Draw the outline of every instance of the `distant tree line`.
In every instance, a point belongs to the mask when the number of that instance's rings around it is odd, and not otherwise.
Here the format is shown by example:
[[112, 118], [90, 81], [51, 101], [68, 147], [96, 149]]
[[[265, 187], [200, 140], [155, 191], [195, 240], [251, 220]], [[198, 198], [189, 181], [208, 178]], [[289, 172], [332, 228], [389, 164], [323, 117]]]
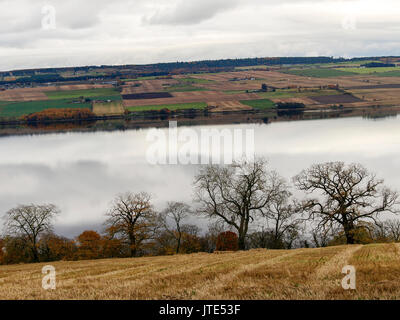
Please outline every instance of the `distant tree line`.
[[361, 65], [362, 67], [371, 68], [388, 67], [396, 67], [396, 65], [394, 64], [389, 63], [375, 62], [371, 62], [369, 63], [368, 63]]
[[305, 104], [296, 102], [278, 102], [280, 103], [276, 103], [276, 108], [279, 110], [296, 109], [303, 109], [306, 107]]
[[[350, 59], [327, 57], [272, 57], [268, 58], [253, 58], [231, 59], [210, 60], [186, 62], [178, 62], [162, 63], [145, 65], [95, 66], [64, 68], [53, 68], [39, 69], [19, 70], [0, 73], [0, 76], [17, 76], [17, 79], [10, 81], [0, 81], [0, 85], [12, 84], [49, 83], [79, 81], [88, 81], [97, 79], [108, 80], [114, 80], [121, 77], [127, 78], [131, 78], [153, 76], [167, 76], [173, 74], [211, 72], [232, 71], [237, 67], [241, 67], [263, 65], [268, 65], [272, 66], [281, 65], [311, 64], [334, 63], [338, 63], [348, 61], [363, 61], [372, 58], [358, 58]], [[83, 72], [100, 71], [106, 69], [108, 70], [106, 75], [87, 75], [68, 77], [61, 76], [60, 74], [66, 72]]]
[[[0, 242], [0, 264], [7, 264], [69, 260], [112, 258], [181, 254], [204, 252], [245, 250], [254, 248], [285, 249], [304, 247], [322, 247], [331, 245], [382, 242], [400, 242], [400, 219], [381, 219], [389, 214], [399, 214], [398, 193], [385, 186], [383, 180], [379, 179], [360, 164], [346, 164], [342, 162], [332, 162], [313, 165], [292, 178], [293, 186], [276, 172], [269, 169], [268, 164], [263, 158], [252, 162], [241, 162], [226, 166], [209, 165], [200, 169], [194, 180], [195, 192], [194, 206], [179, 202], [168, 202], [163, 210], [158, 211], [153, 207], [151, 194], [143, 192], [118, 194], [110, 204], [102, 231], [86, 230], [74, 239], [68, 239], [54, 234], [54, 220], [61, 212], [54, 204], [36, 204], [20, 205], [8, 211], [4, 217], [4, 232]], [[208, 228], [204, 233], [193, 221], [199, 216], [208, 217], [210, 221]], [[304, 193], [304, 199], [296, 199], [291, 191], [293, 187]]]

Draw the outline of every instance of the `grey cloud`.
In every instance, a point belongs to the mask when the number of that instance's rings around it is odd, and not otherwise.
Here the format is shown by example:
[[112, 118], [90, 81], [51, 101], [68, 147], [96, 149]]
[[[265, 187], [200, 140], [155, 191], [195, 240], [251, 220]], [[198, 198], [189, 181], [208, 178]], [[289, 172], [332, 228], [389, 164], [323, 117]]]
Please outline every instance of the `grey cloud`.
[[201, 1], [195, 0], [184, 0], [179, 2], [172, 8], [159, 10], [154, 14], [149, 17], [144, 17], [143, 21], [145, 24], [164, 25], [191, 25], [198, 24], [209, 19], [210, 19], [219, 14], [235, 7], [239, 4], [239, 0], [232, 0], [228, 1], [222, 0], [205, 0]]
[[[379, 2], [372, 0], [281, 0], [202, 0], [117, 0], [113, 1], [99, 0], [0, 0], [0, 70], [41, 67], [104, 64], [147, 63], [189, 60], [268, 56], [326, 54], [337, 56], [390, 55], [398, 54], [400, 30], [397, 23], [400, 7], [395, 0], [383, 0]], [[48, 31], [41, 29], [42, 5], [54, 5], [57, 13], [57, 29]], [[343, 30], [342, 21], [349, 13], [355, 16], [357, 28], [353, 30]]]

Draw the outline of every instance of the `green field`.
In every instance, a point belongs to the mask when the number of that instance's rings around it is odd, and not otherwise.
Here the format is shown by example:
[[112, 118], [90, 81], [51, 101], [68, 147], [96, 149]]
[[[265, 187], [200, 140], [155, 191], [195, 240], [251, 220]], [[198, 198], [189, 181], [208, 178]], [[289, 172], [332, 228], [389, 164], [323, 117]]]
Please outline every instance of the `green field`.
[[375, 68], [338, 68], [337, 70], [350, 72], [360, 74], [367, 74], [382, 73], [395, 71], [399, 71], [400, 69], [399, 67], [377, 67]]
[[230, 94], [241, 94], [246, 93], [246, 90], [225, 90], [227, 91], [223, 91], [223, 93]]
[[[315, 68], [311, 68], [309, 69], [293, 69], [281, 71], [279, 71], [283, 73], [295, 75], [307, 77], [326, 78], [334, 77], [347, 76], [356, 75], [356, 73], [352, 72], [344, 71], [337, 69], [328, 69], [320, 68], [322, 69]], [[344, 70], [348, 70], [347, 68]]]
[[65, 108], [91, 108], [91, 103], [72, 103], [72, 101], [68, 99], [62, 99], [60, 100], [31, 101], [27, 102], [10, 102], [0, 101], [0, 118], [16, 118], [33, 113], [42, 111], [47, 109], [51, 109], [58, 108], [56, 109]]
[[261, 65], [256, 65], [254, 66], [247, 66], [239, 67], [235, 67], [235, 70], [239, 70], [241, 71], [246, 70], [263, 69], [267, 69], [273, 66]]
[[78, 90], [66, 91], [61, 91], [44, 92], [50, 100], [36, 101], [16, 102], [0, 101], [0, 118], [16, 118], [33, 113], [42, 111], [47, 109], [74, 108], [91, 108], [91, 102], [78, 102], [73, 100], [79, 99], [81, 97], [88, 98], [92, 100], [98, 100], [105, 101], [109, 100], [114, 101], [118, 101], [122, 100], [120, 93], [112, 88], [103, 88], [101, 89]]
[[107, 101], [107, 100], [114, 101], [120, 101], [122, 100], [122, 96], [120, 95], [111, 95], [109, 96], [98, 96], [90, 97], [90, 100]]
[[204, 109], [208, 106], [205, 102], [201, 102], [199, 103], [190, 103], [174, 104], [162, 105], [144, 106], [132, 107], [128, 107], [127, 110], [131, 112], [142, 111], [156, 111], [164, 109], [167, 109], [172, 111], [190, 109], [200, 109], [198, 110]]
[[200, 91], [206, 91], [207, 89], [186, 84], [176, 84], [178, 85], [173, 85], [165, 88], [164, 91], [169, 92], [181, 92]]
[[260, 99], [256, 100], [243, 100], [239, 102], [255, 109], [261, 110], [270, 109], [275, 107], [275, 103], [268, 99]]
[[400, 77], [400, 68], [396, 68], [398, 69], [396, 71], [392, 71], [380, 73], [373, 74], [374, 76], [385, 77]]
[[89, 98], [105, 96], [120, 96], [119, 92], [113, 88], [102, 88], [98, 89], [79, 90], [63, 91], [61, 90], [57, 91], [53, 91], [45, 92], [45, 93], [49, 99], [59, 100], [60, 99], [72, 99], [82, 97]]

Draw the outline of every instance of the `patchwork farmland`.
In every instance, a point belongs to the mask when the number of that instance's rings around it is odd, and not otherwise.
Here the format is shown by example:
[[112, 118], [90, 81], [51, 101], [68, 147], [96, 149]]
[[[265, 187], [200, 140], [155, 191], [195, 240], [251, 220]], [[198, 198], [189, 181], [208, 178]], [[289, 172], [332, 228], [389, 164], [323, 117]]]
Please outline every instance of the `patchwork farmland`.
[[[183, 71], [165, 76], [154, 76], [118, 78], [108, 82], [96, 80], [91, 81], [40, 84], [31, 83], [29, 87], [19, 87], [15, 85], [0, 87], [0, 119], [14, 119], [47, 109], [62, 108], [88, 108], [98, 116], [117, 115], [123, 116], [135, 112], [167, 110], [173, 111], [184, 110], [206, 110], [210, 112], [243, 111], [274, 109], [276, 104], [304, 104], [305, 108], [320, 109], [328, 109], [334, 107], [351, 108], [385, 106], [398, 106], [400, 101], [400, 66], [366, 68], [364, 64], [367, 60], [336, 63], [307, 64], [288, 66], [267, 65], [253, 66], [242, 66], [229, 71], [192, 73]], [[89, 75], [107, 74], [113, 70], [110, 66], [102, 74], [101, 70], [91, 71]], [[3, 79], [12, 79], [12, 73]], [[373, 58], [374, 66], [380, 62]], [[64, 76], [70, 73], [63, 71]]]

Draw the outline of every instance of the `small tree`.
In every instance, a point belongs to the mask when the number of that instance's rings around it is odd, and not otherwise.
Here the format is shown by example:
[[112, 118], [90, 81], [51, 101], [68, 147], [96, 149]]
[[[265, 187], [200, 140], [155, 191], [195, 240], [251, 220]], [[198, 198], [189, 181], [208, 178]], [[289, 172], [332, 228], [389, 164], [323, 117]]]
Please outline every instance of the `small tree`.
[[371, 221], [378, 224], [377, 217], [384, 213], [398, 213], [397, 202], [398, 198], [398, 194], [383, 185], [383, 180], [378, 179], [360, 164], [354, 164], [346, 165], [342, 162], [331, 162], [327, 163], [314, 165], [309, 169], [303, 171], [293, 179], [299, 189], [304, 191], [308, 194], [313, 194], [317, 193], [314, 198], [305, 200], [302, 205], [303, 210], [309, 214], [309, 218], [318, 220], [318, 226], [322, 227], [330, 225], [340, 225], [343, 229], [348, 244], [355, 244], [355, 236], [358, 231], [357, 226], [364, 222]]
[[261, 89], [262, 92], [267, 92], [268, 91], [268, 87], [267, 84], [263, 83]]
[[21, 205], [8, 211], [5, 217], [5, 227], [8, 235], [19, 237], [24, 240], [30, 249], [32, 254], [32, 258], [33, 262], [39, 262], [39, 256], [38, 247], [40, 236], [46, 233], [51, 233], [53, 228], [53, 220], [59, 212], [59, 210], [56, 206], [51, 204], [39, 205], [30, 204], [32, 205]]
[[263, 215], [266, 219], [272, 235], [272, 243], [270, 244], [270, 248], [275, 249], [281, 249], [284, 247], [290, 249], [293, 242], [297, 237], [301, 222], [296, 215], [297, 211], [291, 200], [292, 194], [289, 190], [289, 187], [283, 178], [274, 173], [273, 179], [276, 181], [276, 196], [271, 199], [262, 210]]
[[392, 241], [396, 242], [400, 242], [400, 221], [398, 220], [391, 219], [386, 221], [383, 226], [387, 231], [388, 236]]
[[102, 239], [99, 233], [95, 231], [89, 230], [82, 233], [77, 237], [78, 247], [78, 255], [79, 259], [96, 259], [101, 258], [102, 254]]
[[203, 250], [204, 244], [203, 239], [199, 237], [199, 233], [200, 231], [199, 227], [198, 227], [194, 225], [185, 225], [184, 227], [183, 225], [182, 240], [181, 251], [187, 254], [198, 252]]
[[221, 233], [218, 237], [216, 248], [217, 251], [236, 251], [239, 249], [238, 246], [238, 236], [233, 232], [229, 231]]
[[75, 241], [62, 237], [58, 236], [54, 234], [47, 234], [42, 236], [39, 242], [40, 261], [44, 261], [75, 260], [76, 258], [76, 253], [77, 249]]
[[159, 221], [151, 203], [151, 196], [144, 192], [135, 194], [127, 192], [127, 193], [118, 195], [113, 201], [107, 214], [108, 218], [106, 222], [107, 231], [109, 235], [119, 237], [127, 243], [129, 247], [129, 254], [131, 257], [135, 257], [140, 249], [146, 241], [154, 238], [154, 235], [159, 226]]
[[[176, 248], [175, 252], [179, 255], [182, 240], [183, 230], [185, 226], [183, 222], [190, 212], [190, 207], [186, 204], [179, 202], [168, 202], [167, 208], [162, 212], [162, 216], [164, 221], [164, 226], [168, 233], [175, 239], [176, 243]], [[172, 219], [173, 226], [171, 229], [168, 219]]]

